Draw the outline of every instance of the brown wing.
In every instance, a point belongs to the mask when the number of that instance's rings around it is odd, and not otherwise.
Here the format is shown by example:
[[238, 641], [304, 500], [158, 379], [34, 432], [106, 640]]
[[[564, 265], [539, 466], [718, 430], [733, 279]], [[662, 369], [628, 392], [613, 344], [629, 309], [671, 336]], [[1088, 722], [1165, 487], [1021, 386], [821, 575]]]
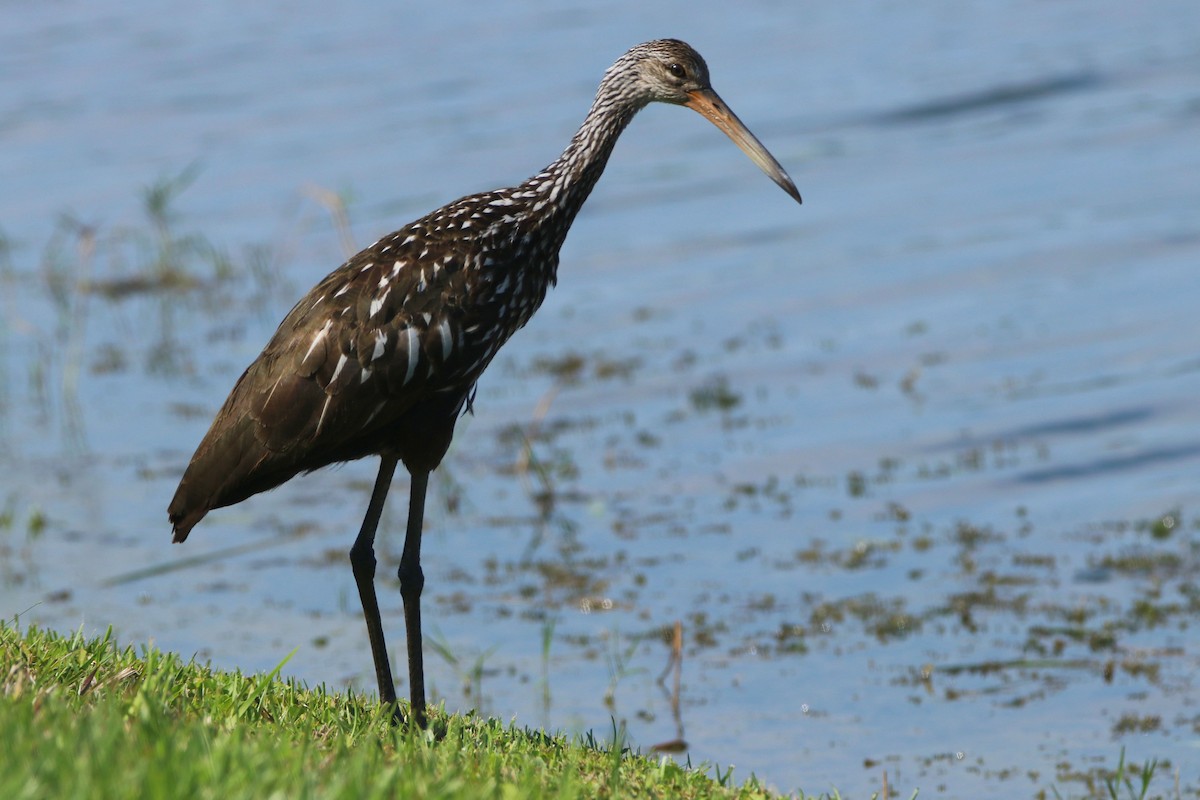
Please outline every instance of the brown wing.
[[179, 542], [210, 509], [229, 505], [281, 484], [299, 472], [376, 453], [390, 446], [399, 421], [411, 407], [435, 393], [464, 397], [499, 344], [480, 338], [479, 312], [461, 303], [469, 294], [461, 250], [452, 257], [431, 253], [409, 226], [364, 250], [317, 285], [289, 312], [261, 354], [241, 376], [194, 455], [168, 510]]
[[[495, 192], [463, 198], [374, 243], [324, 279], [289, 312], [261, 354], [241, 376], [191, 460], [168, 510], [179, 542], [210, 509], [229, 505], [281, 484], [299, 472], [393, 448], [427, 466], [436, 465], [449, 442], [453, 420], [480, 374], [509, 336], [527, 322], [554, 280], [562, 231], [550, 246], [543, 237], [521, 229], [512, 213], [515, 194]], [[415, 453], [405, 453], [402, 439], [419, 439]]]

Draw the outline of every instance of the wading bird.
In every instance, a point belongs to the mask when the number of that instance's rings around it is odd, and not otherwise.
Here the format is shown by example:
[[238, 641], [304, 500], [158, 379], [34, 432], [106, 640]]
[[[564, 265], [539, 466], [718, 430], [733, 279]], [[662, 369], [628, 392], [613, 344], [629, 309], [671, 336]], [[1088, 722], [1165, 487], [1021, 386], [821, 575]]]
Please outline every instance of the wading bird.
[[722, 130], [775, 182], [799, 203], [802, 198], [787, 173], [711, 88], [706, 63], [688, 44], [675, 40], [656, 40], [633, 47], [605, 72], [588, 115], [560, 157], [521, 185], [464, 197], [436, 210], [372, 244], [332, 272], [294, 306], [256, 360], [241, 375], [189, 463], [168, 509], [175, 542], [182, 542], [208, 512], [276, 487], [299, 473], [376, 454], [382, 460], [363, 523], [349, 555], [366, 622], [381, 699], [400, 717], [374, 585], [376, 530], [397, 463], [402, 461], [411, 475], [407, 530], [398, 572], [406, 628], [412, 721], [423, 728], [426, 722], [420, 603], [424, 583], [420, 553], [427, 480], [446, 454], [458, 416], [470, 409], [478, 379], [501, 347], [538, 309], [555, 280], [560, 250], [572, 222], [600, 176], [619, 136], [637, 112], [653, 101], [691, 107]]

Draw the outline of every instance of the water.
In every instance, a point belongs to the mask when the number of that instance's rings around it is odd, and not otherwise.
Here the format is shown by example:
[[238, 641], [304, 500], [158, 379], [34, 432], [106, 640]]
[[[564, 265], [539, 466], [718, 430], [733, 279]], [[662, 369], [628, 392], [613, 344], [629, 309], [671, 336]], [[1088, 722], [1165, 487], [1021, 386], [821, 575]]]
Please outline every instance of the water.
[[[713, 128], [687, 110], [651, 107], [630, 127], [564, 248], [559, 288], [492, 366], [433, 491], [424, 553], [431, 690], [448, 705], [558, 729], [608, 731], [615, 716], [642, 748], [680, 735], [668, 692], [654, 681], [669, 661], [665, 632], [678, 619], [685, 634], [679, 722], [692, 759], [735, 765], [779, 788], [866, 796], [887, 780], [901, 795], [1002, 796], [1056, 787], [1064, 796], [1084, 790], [1067, 774], [1113, 765], [1122, 746], [1132, 759], [1169, 758], [1188, 793], [1200, 787], [1194, 615], [1200, 368], [1195, 267], [1200, 250], [1200, 44], [1195, 3], [1026, 3], [985, 4], [680, 4], [448, 9], [377, 4], [257, 6], [217, 3], [168, 17], [153, 3], [4, 4], [0, 9], [0, 228], [7, 244], [0, 304], [0, 612], [25, 624], [103, 629], [248, 671], [269, 669], [297, 648], [285, 671], [313, 683], [374, 687], [346, 554], [373, 478], [373, 462], [321, 472], [206, 519], [185, 547], [171, 548], [164, 509], [184, 464], [229, 388], [297, 297], [343, 258], [341, 242], [313, 188], [344, 194], [358, 246], [459, 194], [517, 182], [556, 156], [580, 121], [602, 70], [630, 44], [665, 34], [687, 39], [707, 56], [716, 88], [793, 175], [806, 201], [797, 208]], [[142, 273], [158, 245], [142, 211], [144, 187], [194, 167], [193, 181], [173, 202], [172, 235], [194, 235], [229, 255], [232, 277], [217, 279], [203, 256], [184, 258], [202, 288], [108, 297], [79, 287]], [[401, 646], [400, 602], [392, 576], [402, 537], [404, 486], [396, 486], [380, 543], [382, 609], [393, 646]], [[581, 356], [577, 380], [548, 367]], [[533, 469], [514, 428], [532, 438]]]

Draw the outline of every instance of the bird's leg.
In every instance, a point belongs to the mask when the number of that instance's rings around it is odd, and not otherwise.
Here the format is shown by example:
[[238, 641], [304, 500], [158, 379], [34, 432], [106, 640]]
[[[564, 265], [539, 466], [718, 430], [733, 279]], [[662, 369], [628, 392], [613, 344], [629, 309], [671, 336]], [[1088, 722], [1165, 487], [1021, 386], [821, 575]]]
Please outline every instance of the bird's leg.
[[420, 728], [426, 728], [426, 719], [421, 622], [420, 613], [420, 597], [425, 583], [420, 561], [420, 553], [424, 508], [429, 471], [414, 471], [411, 478], [409, 511], [406, 537], [398, 572], [406, 628], [410, 686], [410, 698], [412, 718]]
[[398, 720], [399, 713], [374, 584], [376, 561], [373, 544], [382, 511], [398, 459], [386, 454], [382, 456], [380, 468], [361, 529], [350, 551], [349, 555], [363, 610], [376, 671], [381, 703], [392, 705]]

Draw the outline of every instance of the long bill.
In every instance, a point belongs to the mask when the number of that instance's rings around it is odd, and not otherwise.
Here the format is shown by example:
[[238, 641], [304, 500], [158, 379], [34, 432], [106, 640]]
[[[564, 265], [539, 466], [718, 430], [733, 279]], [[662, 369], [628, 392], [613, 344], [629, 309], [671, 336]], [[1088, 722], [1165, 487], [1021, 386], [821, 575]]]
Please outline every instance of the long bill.
[[792, 180], [780, 164], [749, 130], [712, 89], [708, 88], [691, 91], [685, 105], [699, 113], [710, 121], [726, 134], [768, 177], [799, 203], [803, 201]]

